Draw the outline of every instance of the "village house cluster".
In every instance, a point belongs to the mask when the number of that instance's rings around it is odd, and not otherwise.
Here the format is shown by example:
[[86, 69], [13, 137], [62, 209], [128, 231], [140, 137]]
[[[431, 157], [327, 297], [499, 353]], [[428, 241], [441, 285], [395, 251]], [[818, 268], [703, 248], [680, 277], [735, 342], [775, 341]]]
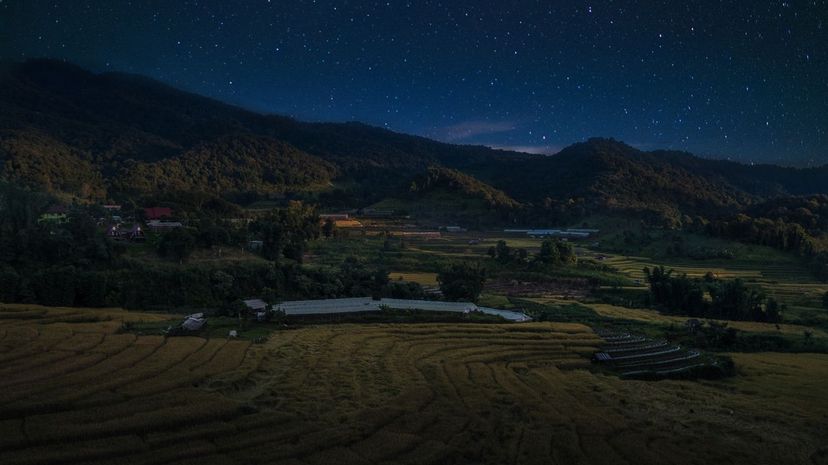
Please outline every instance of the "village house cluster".
[[[163, 233], [175, 229], [184, 227], [184, 223], [176, 219], [172, 208], [155, 206], [143, 208], [127, 216], [122, 214], [122, 206], [115, 204], [100, 205], [102, 214], [96, 218], [98, 226], [104, 229], [107, 237], [116, 240], [122, 240], [134, 242], [145, 241], [147, 232]], [[56, 225], [66, 223], [71, 209], [64, 205], [57, 204], [52, 206], [38, 218], [38, 223]]]

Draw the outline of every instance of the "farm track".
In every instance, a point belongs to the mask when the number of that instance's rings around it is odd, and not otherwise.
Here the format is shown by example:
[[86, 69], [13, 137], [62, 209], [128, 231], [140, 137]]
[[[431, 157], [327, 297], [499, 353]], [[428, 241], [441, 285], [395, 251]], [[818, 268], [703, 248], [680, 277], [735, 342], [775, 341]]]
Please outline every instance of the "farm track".
[[803, 463], [818, 451], [828, 408], [814, 411], [778, 406], [761, 412], [738, 390], [714, 384], [624, 381], [585, 370], [601, 339], [586, 326], [570, 323], [533, 323], [517, 325], [331, 325], [276, 332], [264, 345], [220, 339], [168, 338], [115, 333], [117, 321], [92, 321], [79, 310], [0, 311], [0, 406], [0, 463], [7, 464], [288, 464], [431, 464], [454, 463], [540, 464], [598, 463], [696, 463], [736, 457], [733, 463]]

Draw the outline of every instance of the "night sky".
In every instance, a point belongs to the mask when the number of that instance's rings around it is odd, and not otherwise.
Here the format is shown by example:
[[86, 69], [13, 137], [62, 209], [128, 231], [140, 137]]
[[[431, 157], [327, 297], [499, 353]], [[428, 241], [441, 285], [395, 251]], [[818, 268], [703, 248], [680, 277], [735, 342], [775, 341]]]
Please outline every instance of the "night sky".
[[456, 143], [472, 143], [550, 154], [569, 144], [593, 136], [614, 137], [644, 149], [669, 148], [742, 161], [808, 165], [828, 163], [828, 1], [556, 1], [313, 1], [309, 0], [205, 1], [78, 1], [0, 0], [0, 58], [18, 60], [36, 56], [66, 59], [96, 71], [115, 70], [148, 75], [178, 87], [263, 112], [279, 113], [317, 122], [354, 120]]

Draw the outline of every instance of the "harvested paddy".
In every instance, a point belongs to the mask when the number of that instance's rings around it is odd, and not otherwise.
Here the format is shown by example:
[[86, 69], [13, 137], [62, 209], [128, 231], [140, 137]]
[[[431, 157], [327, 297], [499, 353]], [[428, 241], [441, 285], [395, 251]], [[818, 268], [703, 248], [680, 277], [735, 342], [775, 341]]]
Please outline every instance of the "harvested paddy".
[[393, 271], [389, 273], [389, 279], [393, 281], [401, 281], [414, 282], [423, 286], [429, 286], [433, 287], [438, 285], [437, 277], [437, 273], [429, 272], [415, 272]]
[[[594, 310], [600, 315], [612, 318], [640, 321], [648, 323], [684, 325], [690, 317], [684, 316], [666, 315], [650, 309], [629, 308], [605, 304], [582, 304]], [[725, 323], [730, 327], [746, 332], [769, 333], [796, 335], [802, 335], [806, 330], [811, 331], [814, 335], [823, 337], [828, 335], [825, 331], [818, 328], [804, 325], [782, 323], [778, 324], [761, 322], [725, 320], [702, 318], [701, 321], [715, 321], [719, 323]]]
[[719, 382], [627, 381], [590, 371], [589, 358], [601, 341], [588, 327], [572, 323], [488, 324], [328, 325], [275, 332], [264, 344], [190, 337], [168, 338], [119, 333], [120, 322], [167, 317], [114, 310], [87, 313], [81, 309], [0, 308], [0, 372], [0, 464], [100, 463], [145, 464], [155, 463], [416, 464], [468, 463], [549, 464], [591, 463], [624, 464], [709, 463], [818, 463], [826, 458], [824, 440], [828, 416], [824, 387], [828, 379], [828, 355], [734, 354], [740, 376]]

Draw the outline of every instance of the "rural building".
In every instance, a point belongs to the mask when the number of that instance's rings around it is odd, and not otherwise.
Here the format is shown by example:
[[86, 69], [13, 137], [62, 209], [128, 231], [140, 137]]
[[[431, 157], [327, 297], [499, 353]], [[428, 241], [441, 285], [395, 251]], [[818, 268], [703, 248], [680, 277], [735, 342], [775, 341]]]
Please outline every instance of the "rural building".
[[119, 225], [115, 224], [116, 225], [111, 225], [107, 227], [106, 233], [107, 237], [109, 237], [115, 239], [120, 238], [121, 233]]
[[531, 237], [553, 237], [576, 238], [585, 238], [589, 237], [590, 233], [569, 231], [570, 230], [546, 229], [536, 229], [527, 231], [527, 235]]
[[256, 312], [262, 311], [266, 311], [268, 304], [261, 299], [248, 299], [243, 301], [244, 305], [250, 310]]
[[173, 215], [172, 209], [167, 207], [151, 207], [147, 208], [144, 208], [144, 215], [147, 220], [159, 220], [163, 218], [171, 218]]
[[48, 214], [67, 214], [69, 209], [65, 206], [60, 204], [54, 204], [49, 207], [46, 212]]
[[152, 220], [147, 222], [147, 226], [155, 232], [165, 232], [174, 229], [183, 227], [183, 223], [175, 221], [170, 221]]
[[136, 223], [126, 233], [127, 238], [132, 241], [143, 241], [145, 238], [145, 234], [143, 230], [140, 225]]
[[487, 314], [500, 316], [508, 320], [517, 322], [530, 321], [530, 317], [520, 312], [481, 307], [469, 302], [452, 302], [385, 298], [377, 300], [367, 297], [362, 298], [350, 298], [292, 301], [282, 302], [273, 306], [274, 310], [283, 312], [287, 316], [333, 315], [338, 314], [370, 312], [378, 312], [385, 308], [396, 310], [412, 310], [461, 313], [481, 312]]
[[440, 238], [442, 234], [438, 231], [400, 231], [393, 234], [398, 235], [405, 237], [412, 237], [433, 238]]
[[394, 216], [394, 212], [391, 210], [383, 210], [367, 208], [362, 210], [362, 216], [369, 217], [377, 218], [382, 217], [390, 217]]
[[264, 321], [268, 319], [268, 304], [261, 299], [249, 299], [247, 300], [243, 300], [244, 305], [246, 306], [251, 313], [255, 315], [258, 321]]
[[120, 211], [121, 209], [121, 205], [113, 204], [106, 204], [101, 207], [108, 211], [112, 212], [113, 211]]
[[563, 229], [557, 228], [555, 229], [504, 229], [504, 233], [525, 234], [531, 237], [551, 237], [574, 238], [586, 238], [600, 231], [596, 229]]
[[357, 220], [353, 219], [346, 220], [337, 220], [333, 222], [337, 228], [360, 228], [363, 226], [361, 222]]
[[319, 216], [322, 221], [327, 220], [329, 219], [333, 221], [340, 220], [348, 220], [350, 217], [348, 213], [332, 213], [330, 214], [320, 214]]
[[120, 224], [114, 224], [107, 227], [106, 234], [109, 237], [113, 239], [120, 240], [127, 239], [133, 241], [143, 241], [145, 238], [145, 234], [139, 223], [137, 223], [128, 229], [122, 228]]
[[67, 215], [64, 213], [45, 213], [38, 218], [37, 222], [43, 224], [62, 224], [68, 221]]

